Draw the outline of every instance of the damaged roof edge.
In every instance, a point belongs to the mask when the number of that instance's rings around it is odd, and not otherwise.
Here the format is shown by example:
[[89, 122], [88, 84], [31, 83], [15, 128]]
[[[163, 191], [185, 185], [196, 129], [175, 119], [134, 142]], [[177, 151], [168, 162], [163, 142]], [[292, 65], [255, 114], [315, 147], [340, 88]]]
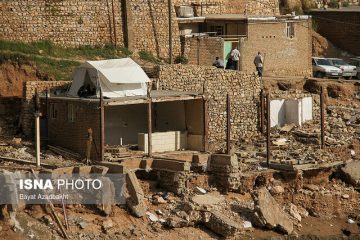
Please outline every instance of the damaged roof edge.
[[[150, 93], [151, 101], [154, 102], [163, 102], [178, 101], [193, 100], [200, 99], [204, 99], [203, 93], [193, 92], [184, 92], [168, 90], [155, 90]], [[104, 106], [108, 106], [124, 105], [137, 104], [149, 103], [147, 96], [128, 96], [130, 97], [125, 97], [108, 99], [104, 99]], [[99, 102], [100, 98], [82, 98], [78, 97], [58, 96], [51, 96], [47, 99], [54, 100], [69, 101], [94, 103]], [[46, 96], [41, 96], [40, 99], [46, 99]]]

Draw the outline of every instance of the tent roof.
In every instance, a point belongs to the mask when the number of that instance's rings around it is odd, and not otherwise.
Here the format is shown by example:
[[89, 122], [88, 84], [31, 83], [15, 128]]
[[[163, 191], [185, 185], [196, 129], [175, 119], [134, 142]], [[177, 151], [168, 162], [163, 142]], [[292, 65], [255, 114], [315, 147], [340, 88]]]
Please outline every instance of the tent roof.
[[104, 77], [111, 83], [141, 83], [150, 82], [149, 78], [140, 66], [130, 58], [124, 58], [120, 59], [115, 59], [95, 61], [88, 61], [82, 64], [79, 68], [94, 68]]

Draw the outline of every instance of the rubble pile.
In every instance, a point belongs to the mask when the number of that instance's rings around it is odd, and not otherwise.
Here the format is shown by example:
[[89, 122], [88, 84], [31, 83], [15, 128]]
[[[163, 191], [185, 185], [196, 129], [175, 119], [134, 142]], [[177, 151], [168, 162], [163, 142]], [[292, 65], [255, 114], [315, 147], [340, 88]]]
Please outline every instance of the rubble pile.
[[350, 105], [345, 107], [337, 106], [329, 106], [326, 108], [327, 114], [325, 126], [326, 132], [325, 131], [326, 139], [326, 144], [332, 146], [339, 146], [351, 144], [351, 140], [355, 138], [359, 139], [360, 133], [360, 111], [356, 105]]

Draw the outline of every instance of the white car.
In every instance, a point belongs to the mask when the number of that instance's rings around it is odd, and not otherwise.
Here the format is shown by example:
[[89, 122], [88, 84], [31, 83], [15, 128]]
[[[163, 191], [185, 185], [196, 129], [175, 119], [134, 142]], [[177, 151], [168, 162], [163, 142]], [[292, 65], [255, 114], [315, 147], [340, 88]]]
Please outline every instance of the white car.
[[328, 58], [328, 59], [332, 65], [341, 69], [342, 71], [342, 76], [346, 79], [351, 79], [351, 78], [356, 76], [357, 75], [356, 66], [352, 65], [351, 65], [347, 63], [343, 60], [338, 58]]
[[313, 57], [312, 58], [312, 68], [314, 77], [321, 78], [327, 77], [336, 78], [340, 78], [342, 75], [342, 70], [339, 68], [332, 65], [329, 60], [325, 58]]
[[357, 74], [356, 76], [358, 77], [356, 78], [360, 80], [360, 57], [355, 57], [357, 58], [351, 58], [349, 62], [350, 64], [356, 66]]

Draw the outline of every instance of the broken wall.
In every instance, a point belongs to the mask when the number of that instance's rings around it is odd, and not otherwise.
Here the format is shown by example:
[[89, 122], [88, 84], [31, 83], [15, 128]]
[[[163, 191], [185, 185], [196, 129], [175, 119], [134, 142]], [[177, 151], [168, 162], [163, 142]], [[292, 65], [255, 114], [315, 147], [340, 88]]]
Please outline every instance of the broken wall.
[[[93, 144], [91, 150], [91, 159], [96, 160], [100, 160], [100, 150], [101, 146], [100, 141], [100, 114], [99, 103], [98, 101], [94, 101], [74, 99], [59, 99], [53, 98], [48, 100], [47, 108], [49, 113], [48, 122], [48, 132], [49, 144], [59, 146], [73, 151], [85, 156], [86, 154], [88, 134], [88, 129], [91, 128], [93, 132]], [[73, 119], [69, 119], [69, 105], [72, 105], [73, 109]], [[52, 103], [56, 112], [55, 117], [52, 113], [51, 107]]]
[[210, 67], [190, 65], [159, 65], [158, 81], [160, 88], [166, 90], [191, 91], [202, 92], [205, 88], [205, 94], [208, 99], [208, 108], [204, 111], [208, 111], [208, 123], [206, 127], [208, 132], [209, 151], [218, 150], [224, 148], [226, 139], [226, 94], [228, 93], [231, 99], [231, 119], [232, 131], [231, 133], [232, 143], [239, 143], [241, 139], [255, 137], [258, 133], [258, 108], [259, 96], [262, 85], [261, 81], [257, 76], [238, 71], [226, 70], [218, 69], [214, 67]]
[[[274, 90], [276, 91], [271, 91], [270, 94], [271, 102], [275, 100], [282, 101], [286, 101], [298, 99], [302, 102], [300, 103], [307, 108], [311, 107], [311, 111], [305, 111], [299, 112], [302, 116], [303, 121], [312, 120], [316, 122], [320, 122], [320, 96], [319, 94], [315, 94], [305, 93], [303, 91], [299, 90], [292, 90], [288, 91]], [[271, 106], [271, 111], [273, 111], [273, 106]], [[284, 110], [285, 112], [285, 107]], [[299, 113], [298, 111], [296, 112]]]
[[142, 133], [147, 132], [147, 104], [132, 104], [134, 105], [110, 106], [105, 108], [105, 144], [114, 145], [120, 145], [120, 142], [125, 145], [128, 144], [137, 144], [137, 133]]
[[34, 103], [36, 91], [40, 94], [45, 92], [47, 90], [53, 92], [58, 89], [65, 89], [72, 83], [69, 81], [29, 81], [23, 83], [24, 90], [23, 93], [23, 100], [21, 114], [21, 125], [23, 133], [27, 136], [33, 136], [34, 124], [35, 102]]
[[270, 105], [270, 117], [271, 121], [270, 125], [271, 127], [278, 126], [282, 126], [286, 124], [294, 124], [300, 127], [305, 121], [312, 120], [313, 114], [313, 102], [311, 96], [306, 96], [308, 97], [289, 99], [277, 99], [271, 100]]

